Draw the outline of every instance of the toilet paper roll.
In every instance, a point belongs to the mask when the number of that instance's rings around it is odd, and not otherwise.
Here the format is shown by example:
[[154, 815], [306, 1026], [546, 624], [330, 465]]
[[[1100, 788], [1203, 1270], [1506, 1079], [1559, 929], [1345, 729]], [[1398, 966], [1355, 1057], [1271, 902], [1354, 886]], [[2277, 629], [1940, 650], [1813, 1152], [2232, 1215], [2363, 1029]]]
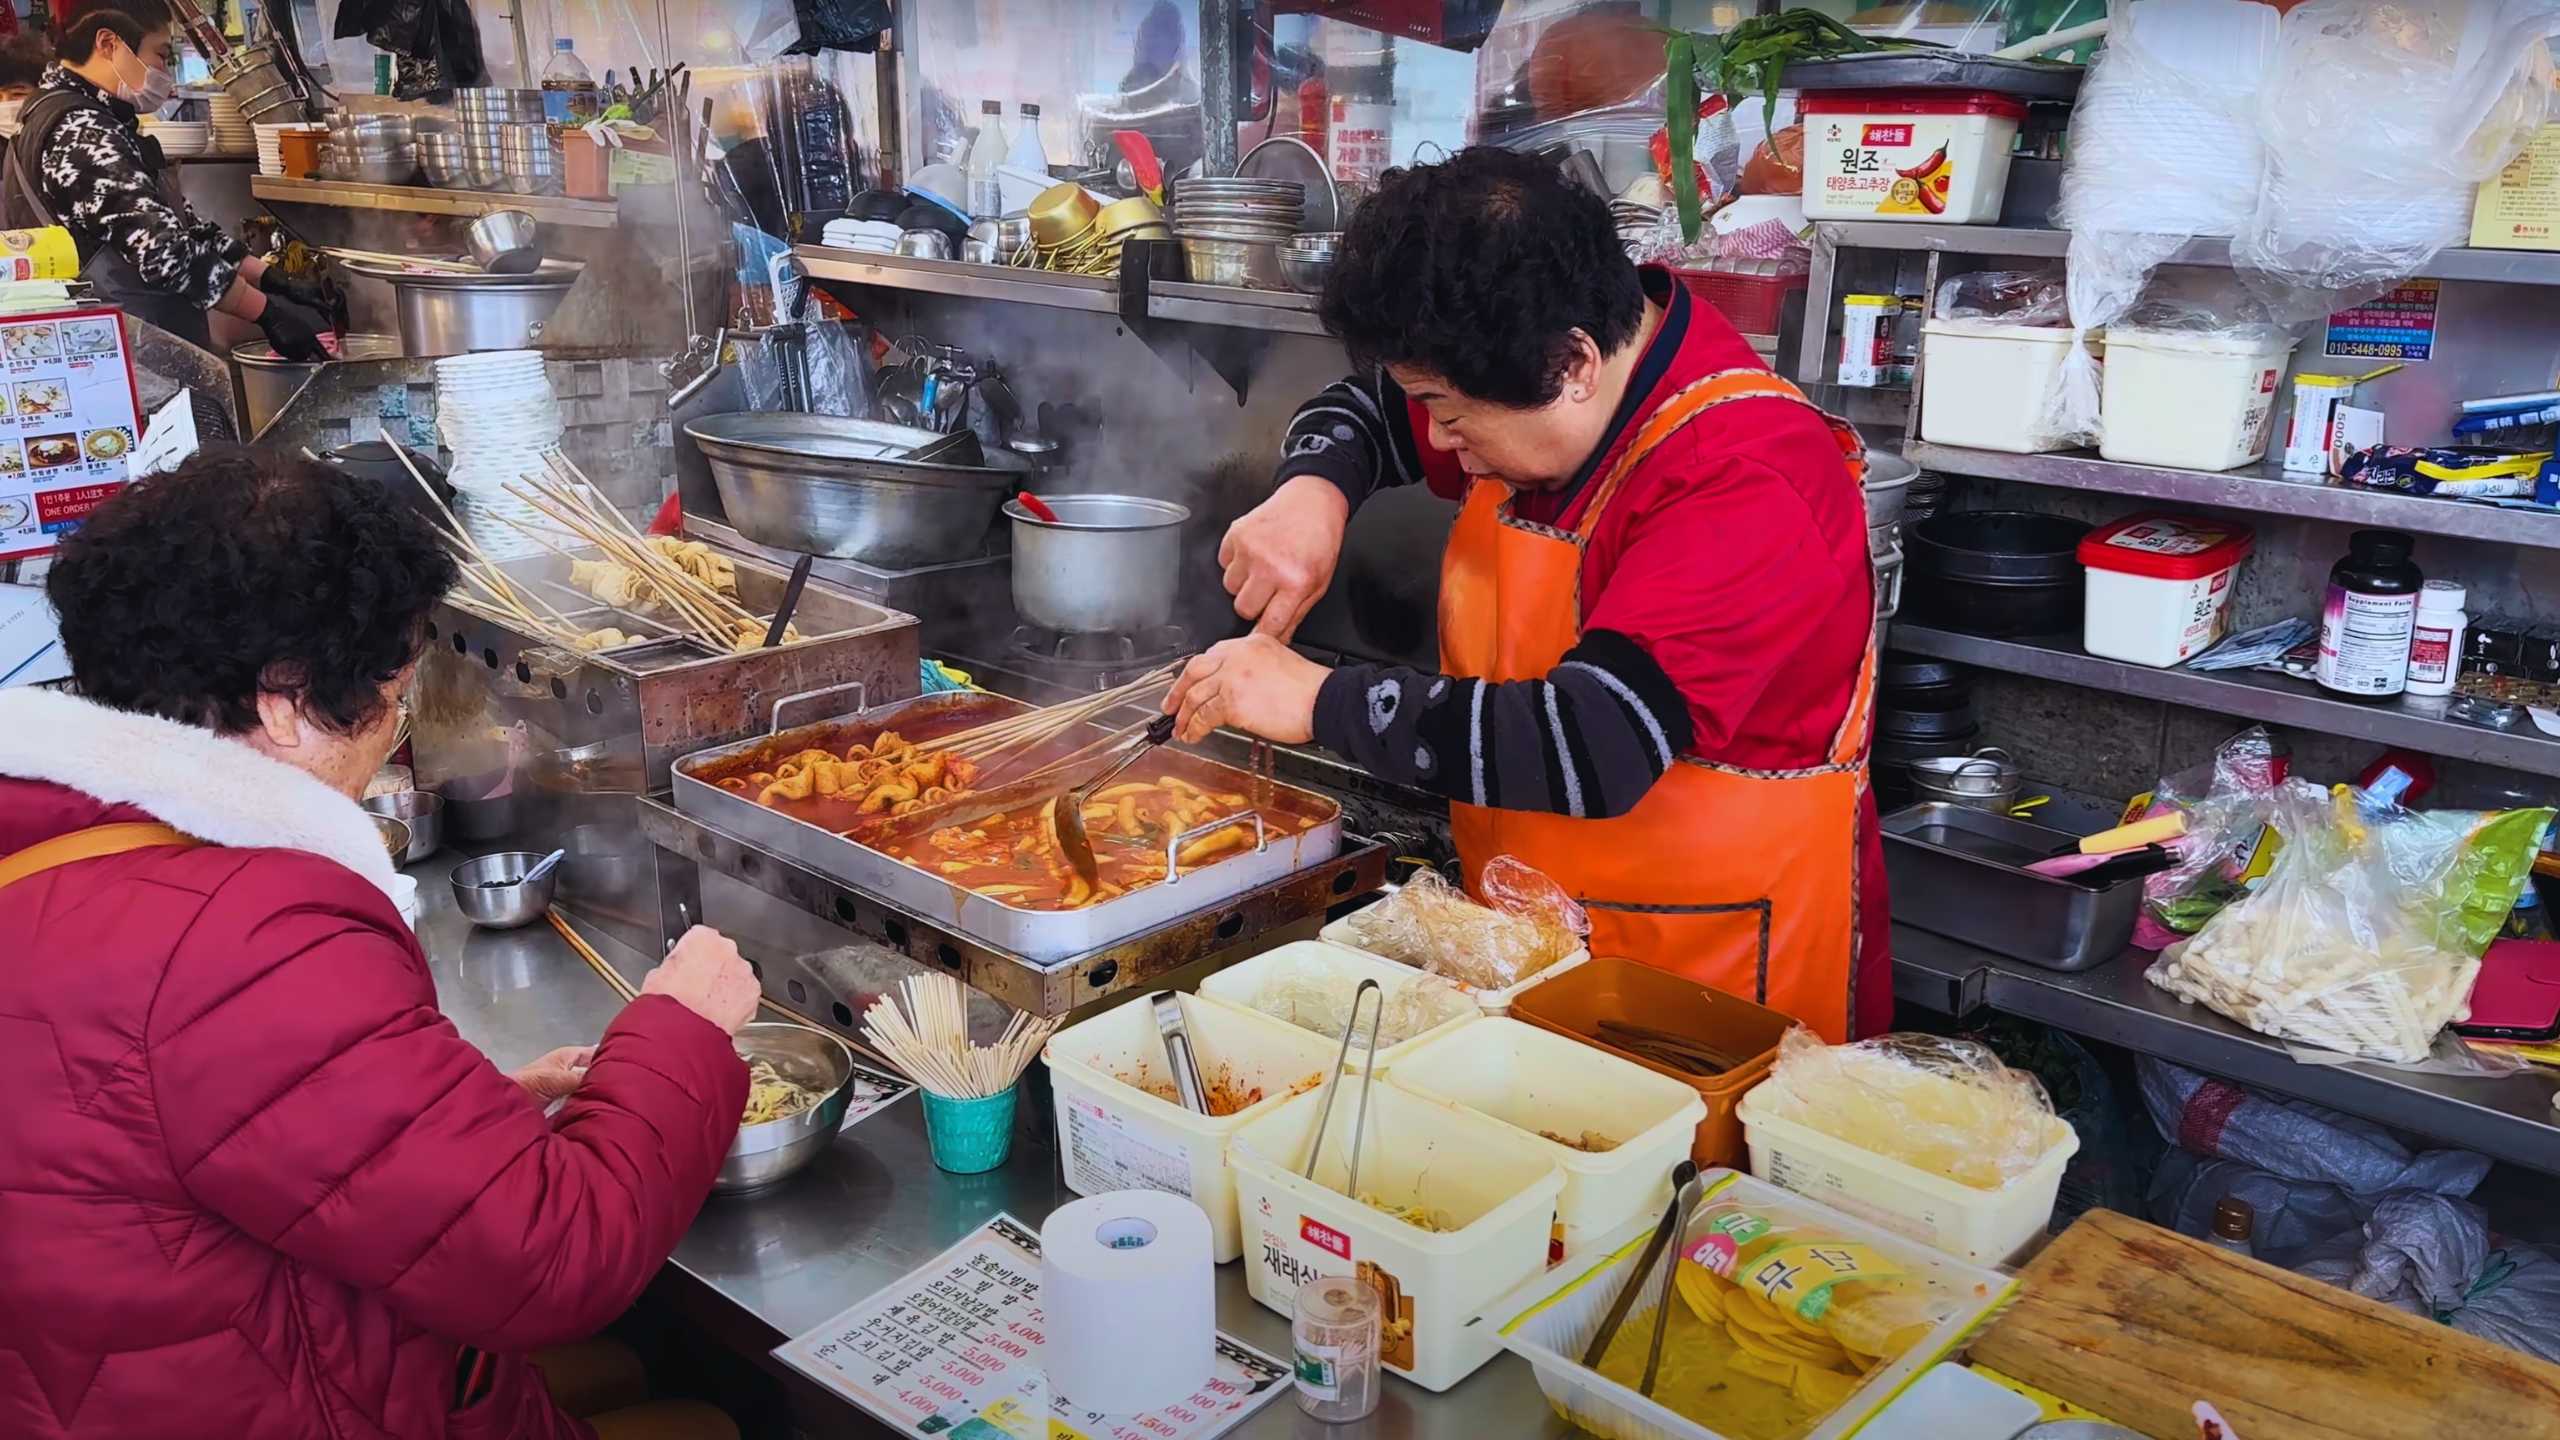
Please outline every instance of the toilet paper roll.
[[1079, 1409], [1110, 1415], [1138, 1414], [1182, 1401], [1211, 1377], [1215, 1360], [1214, 1266], [1210, 1220], [1187, 1199], [1153, 1191], [1120, 1191], [1079, 1199], [1052, 1212], [1042, 1227], [1043, 1366], [1052, 1386]]

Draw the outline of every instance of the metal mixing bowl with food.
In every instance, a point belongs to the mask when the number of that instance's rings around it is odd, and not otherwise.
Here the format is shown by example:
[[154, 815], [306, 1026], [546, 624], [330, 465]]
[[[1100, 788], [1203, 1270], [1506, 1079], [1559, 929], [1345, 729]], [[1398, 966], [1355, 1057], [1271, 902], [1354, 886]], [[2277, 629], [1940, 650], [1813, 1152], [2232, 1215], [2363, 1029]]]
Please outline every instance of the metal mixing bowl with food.
[[[713, 1183], [714, 1193], [741, 1194], [775, 1185], [806, 1166], [832, 1144], [856, 1090], [854, 1055], [841, 1039], [822, 1031], [789, 1023], [756, 1023], [743, 1026], [732, 1039], [737, 1053], [750, 1064], [753, 1081], [747, 1115]], [[774, 1118], [755, 1119], [761, 1109], [775, 1112]]]
[[560, 874], [557, 866], [537, 880], [527, 882], [525, 877], [545, 856], [534, 852], [498, 852], [463, 864], [452, 871], [451, 882], [459, 909], [474, 926], [496, 929], [516, 928], [540, 920], [550, 907]]

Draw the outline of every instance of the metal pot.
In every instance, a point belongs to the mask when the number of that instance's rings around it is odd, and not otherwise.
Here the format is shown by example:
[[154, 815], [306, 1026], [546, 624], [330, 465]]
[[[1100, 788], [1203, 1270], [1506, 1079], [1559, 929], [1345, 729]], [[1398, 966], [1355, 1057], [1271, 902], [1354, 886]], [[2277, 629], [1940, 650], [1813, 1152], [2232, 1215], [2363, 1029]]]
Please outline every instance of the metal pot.
[[1171, 622], [1177, 593], [1181, 558], [1181, 527], [1190, 517], [1189, 509], [1176, 503], [1129, 495], [1102, 494], [1043, 498], [1059, 519], [1045, 522], [1014, 500], [1003, 507], [1012, 525], [1012, 591], [1017, 613], [1027, 623], [1066, 633], [1132, 634], [1163, 626]]
[[[239, 378], [250, 434], [254, 436], [297, 395], [303, 386], [328, 362], [288, 361], [277, 356], [272, 345], [264, 340], [236, 346], [231, 353]], [[342, 336], [339, 360], [375, 360], [400, 357], [403, 349], [399, 337], [389, 335], [351, 334]]]
[[554, 260], [523, 276], [417, 272], [361, 261], [347, 261], [344, 268], [363, 278], [383, 281], [392, 287], [404, 354], [415, 357], [435, 357], [479, 351], [538, 348], [545, 325], [584, 270], [579, 263]]
[[[749, 540], [781, 549], [896, 569], [974, 558], [983, 550], [1003, 496], [1018, 487], [1019, 471], [983, 465], [973, 437], [849, 418], [793, 413], [736, 413], [707, 416], [684, 425], [708, 464], [729, 523]], [[954, 461], [904, 458], [926, 446], [960, 446]]]
[[1968, 756], [1949, 756], [1915, 759], [1910, 763], [1909, 774], [1915, 795], [1923, 802], [1938, 801], [2004, 813], [2017, 798], [2021, 785], [2021, 772], [1999, 747], [1986, 747]]

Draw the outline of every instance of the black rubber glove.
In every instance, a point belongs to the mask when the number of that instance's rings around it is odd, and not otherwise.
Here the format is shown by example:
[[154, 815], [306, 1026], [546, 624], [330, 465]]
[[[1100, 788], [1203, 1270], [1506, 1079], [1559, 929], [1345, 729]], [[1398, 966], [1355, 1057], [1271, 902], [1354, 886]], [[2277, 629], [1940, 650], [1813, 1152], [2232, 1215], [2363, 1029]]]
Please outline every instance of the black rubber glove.
[[329, 358], [318, 338], [327, 331], [327, 323], [318, 313], [289, 299], [270, 295], [257, 323], [281, 360], [315, 363]]

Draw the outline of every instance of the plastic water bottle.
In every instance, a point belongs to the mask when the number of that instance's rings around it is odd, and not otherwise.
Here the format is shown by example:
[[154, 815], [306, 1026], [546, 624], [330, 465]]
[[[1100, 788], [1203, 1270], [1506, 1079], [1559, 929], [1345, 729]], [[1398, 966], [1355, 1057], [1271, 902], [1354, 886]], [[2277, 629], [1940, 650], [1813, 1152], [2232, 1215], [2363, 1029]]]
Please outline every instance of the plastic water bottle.
[[1041, 132], [1041, 107], [1035, 103], [1025, 102], [1019, 105], [1019, 122], [1010, 144], [1007, 162], [1013, 168], [1036, 174], [1047, 174], [1049, 164]]
[[546, 120], [553, 124], [584, 124], [597, 118], [601, 112], [596, 84], [591, 71], [577, 55], [572, 38], [562, 37], [554, 40], [554, 53], [540, 80]]
[[1005, 163], [1008, 147], [1002, 124], [1002, 103], [989, 98], [981, 103], [981, 126], [967, 153], [968, 205], [973, 216], [979, 218], [998, 218], [1004, 213], [999, 167]]

